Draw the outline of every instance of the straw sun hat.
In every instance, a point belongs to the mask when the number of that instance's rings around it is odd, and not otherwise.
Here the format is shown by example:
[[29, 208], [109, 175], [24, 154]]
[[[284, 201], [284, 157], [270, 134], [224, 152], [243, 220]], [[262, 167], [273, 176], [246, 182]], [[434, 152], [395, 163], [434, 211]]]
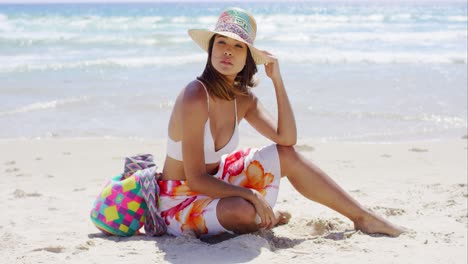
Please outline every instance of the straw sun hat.
[[259, 50], [253, 46], [256, 35], [257, 26], [255, 20], [251, 14], [244, 10], [239, 8], [228, 8], [222, 12], [214, 30], [202, 29], [191, 29], [187, 32], [193, 40], [203, 49], [208, 52], [209, 42], [212, 36], [216, 34], [222, 35], [244, 43], [248, 46], [252, 56], [256, 64], [266, 64], [269, 60], [267, 56]]

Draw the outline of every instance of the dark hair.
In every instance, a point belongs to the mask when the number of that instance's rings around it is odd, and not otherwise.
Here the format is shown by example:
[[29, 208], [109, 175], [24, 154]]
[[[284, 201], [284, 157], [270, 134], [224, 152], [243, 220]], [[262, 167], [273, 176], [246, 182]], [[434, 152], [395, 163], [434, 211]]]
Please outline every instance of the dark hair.
[[206, 86], [210, 95], [227, 100], [233, 100], [236, 95], [248, 95], [249, 89], [256, 86], [257, 82], [254, 76], [257, 71], [257, 67], [249, 49], [247, 53], [246, 64], [242, 70], [237, 75], [235, 79], [234, 85], [228, 82], [226, 78], [213, 67], [211, 60], [211, 56], [216, 33], [210, 40], [208, 50], [208, 59], [204, 70], [201, 76], [197, 77], [197, 79], [203, 82]]

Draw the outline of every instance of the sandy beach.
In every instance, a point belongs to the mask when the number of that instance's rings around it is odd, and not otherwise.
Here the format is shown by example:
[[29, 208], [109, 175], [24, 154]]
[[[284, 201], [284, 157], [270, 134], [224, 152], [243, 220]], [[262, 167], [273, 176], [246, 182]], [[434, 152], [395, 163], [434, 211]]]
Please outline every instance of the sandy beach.
[[[138, 140], [110, 138], [80, 139], [51, 138], [47, 139], [5, 139], [0, 141], [0, 195], [2, 216], [0, 220], [0, 254], [4, 263], [292, 263], [467, 263], [467, 139], [382, 144], [360, 143], [326, 143], [303, 139], [298, 142], [297, 149], [327, 172], [346, 190], [368, 207], [395, 223], [412, 230], [399, 237], [372, 236], [352, 231], [352, 222], [320, 204], [308, 201], [295, 192], [287, 180], [283, 177], [276, 209], [289, 210], [293, 216], [289, 224], [270, 230], [223, 240], [201, 240], [191, 237], [146, 237], [142, 235], [128, 238], [108, 237], [95, 228], [89, 218], [91, 206], [107, 179], [121, 172], [124, 157], [140, 153], [152, 153], [158, 162], [162, 163], [165, 151], [165, 140]], [[265, 145], [268, 141], [243, 139], [240, 147]]]
[[[167, 124], [177, 96], [184, 87], [202, 73], [207, 55], [186, 33], [191, 28], [213, 28], [221, 11], [235, 2], [195, 0], [181, 1], [0, 0], [0, 202], [0, 264], [21, 263], [146, 263], [264, 263], [327, 264], [403, 263], [468, 264], [467, 82], [468, 18], [466, 0], [319, 1], [238, 1], [234, 4], [254, 14], [258, 25], [255, 46], [279, 58], [282, 74], [295, 115], [299, 140], [296, 149], [325, 171], [363, 205], [410, 231], [397, 238], [354, 232], [351, 221], [328, 208], [300, 196], [286, 179], [282, 178], [276, 209], [289, 211], [293, 217], [288, 225], [230, 238], [197, 239], [193, 237], [147, 237], [142, 235], [126, 238], [106, 236], [92, 224], [89, 215], [93, 202], [108, 180], [123, 171], [124, 157], [151, 152], [161, 168], [166, 150]], [[277, 113], [275, 89], [261, 65], [258, 73], [259, 85], [253, 91], [273, 116]], [[240, 147], [261, 147], [270, 143], [245, 122], [240, 123]]]

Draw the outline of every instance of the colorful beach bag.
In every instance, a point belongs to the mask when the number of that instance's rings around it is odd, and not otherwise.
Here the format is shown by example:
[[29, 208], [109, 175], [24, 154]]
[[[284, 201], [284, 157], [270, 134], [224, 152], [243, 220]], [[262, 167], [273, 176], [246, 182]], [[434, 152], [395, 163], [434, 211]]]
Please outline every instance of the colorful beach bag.
[[144, 224], [146, 235], [151, 236], [157, 236], [165, 234], [167, 228], [163, 219], [158, 216], [156, 212], [159, 202], [159, 187], [157, 184], [157, 179], [161, 174], [156, 172], [157, 167], [153, 160], [152, 155], [147, 154], [126, 158], [124, 168], [124, 173], [113, 177], [105, 186], [94, 202], [90, 215], [92, 221], [98, 229], [107, 234], [119, 236], [133, 236]]

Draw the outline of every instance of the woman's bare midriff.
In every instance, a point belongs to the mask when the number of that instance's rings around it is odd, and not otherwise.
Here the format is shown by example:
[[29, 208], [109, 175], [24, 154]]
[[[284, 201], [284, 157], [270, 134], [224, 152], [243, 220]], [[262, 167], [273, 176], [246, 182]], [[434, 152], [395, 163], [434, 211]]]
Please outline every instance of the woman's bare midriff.
[[[162, 173], [163, 173], [161, 180], [186, 180], [186, 178], [184, 170], [183, 162], [166, 156], [166, 158], [163, 169]], [[208, 164], [206, 164], [206, 172], [211, 175], [215, 175], [217, 172], [219, 168], [219, 161], [218, 163]]]

